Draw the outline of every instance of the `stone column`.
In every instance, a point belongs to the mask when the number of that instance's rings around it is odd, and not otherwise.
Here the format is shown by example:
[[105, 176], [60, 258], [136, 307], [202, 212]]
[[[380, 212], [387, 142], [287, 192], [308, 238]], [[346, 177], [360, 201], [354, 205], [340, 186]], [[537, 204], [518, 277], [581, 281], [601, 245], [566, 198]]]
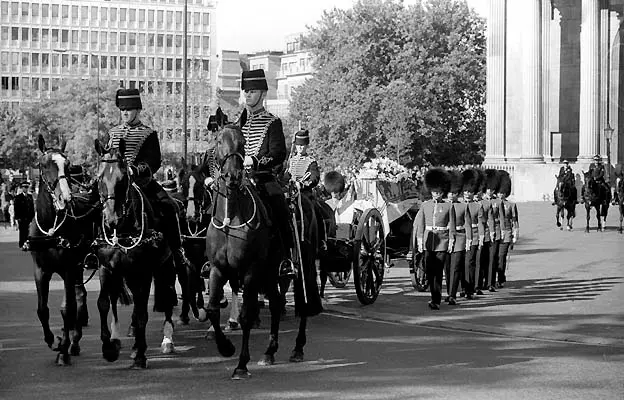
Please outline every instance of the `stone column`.
[[544, 0], [542, 4], [542, 111], [542, 120], [543, 124], [542, 133], [542, 146], [544, 161], [552, 161], [552, 156], [551, 134], [550, 117], [550, 56], [551, 48], [550, 37], [552, 16], [553, 14], [552, 4], [550, 0]]
[[600, 110], [599, 148], [599, 153], [606, 157], [607, 153], [607, 147], [606, 138], [604, 134], [604, 130], [610, 123], [609, 116], [609, 81], [610, 59], [610, 50], [611, 42], [610, 25], [609, 0], [601, 0], [600, 21]]
[[504, 162], [505, 156], [505, 91], [506, 39], [506, 0], [489, 0], [489, 6], [487, 36], [486, 83], [486, 163], [497, 163]]
[[582, 0], [582, 13], [580, 42], [580, 104], [579, 127], [579, 153], [578, 160], [582, 162], [588, 162], [599, 150], [600, 126], [600, 28], [600, 0]]
[[542, 88], [542, 24], [542, 0], [526, 0], [525, 37], [523, 44], [523, 80], [524, 92], [522, 151], [521, 162], [528, 163], [537, 163], [543, 161], [542, 144], [543, 119]]

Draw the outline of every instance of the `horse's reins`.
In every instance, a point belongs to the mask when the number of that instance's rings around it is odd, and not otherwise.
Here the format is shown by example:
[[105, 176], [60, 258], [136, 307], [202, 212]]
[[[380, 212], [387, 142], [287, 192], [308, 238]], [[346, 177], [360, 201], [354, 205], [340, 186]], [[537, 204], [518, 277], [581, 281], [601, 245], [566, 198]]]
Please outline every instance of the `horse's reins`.
[[[34, 218], [37, 226], [41, 233], [45, 234], [47, 236], [53, 236], [57, 230], [61, 228], [66, 219], [67, 215], [67, 210], [63, 214], [63, 218], [59, 224], [57, 225], [59, 210], [55, 210], [55, 216], [53, 224], [51, 228], [47, 231], [42, 228], [39, 222], [38, 218], [38, 214], [35, 210], [35, 214]], [[44, 174], [41, 174], [41, 180], [44, 185], [44, 190], [50, 195], [52, 199], [52, 203], [55, 204], [57, 199], [54, 192], [61, 179], [67, 180], [63, 170], [63, 175], [61, 175], [59, 170], [59, 174], [52, 184], [49, 181]], [[60, 154], [66, 161], [67, 157], [61, 152], [56, 150], [46, 150], [44, 154], [55, 153]], [[41, 163], [39, 163], [40, 170], [43, 170]]]

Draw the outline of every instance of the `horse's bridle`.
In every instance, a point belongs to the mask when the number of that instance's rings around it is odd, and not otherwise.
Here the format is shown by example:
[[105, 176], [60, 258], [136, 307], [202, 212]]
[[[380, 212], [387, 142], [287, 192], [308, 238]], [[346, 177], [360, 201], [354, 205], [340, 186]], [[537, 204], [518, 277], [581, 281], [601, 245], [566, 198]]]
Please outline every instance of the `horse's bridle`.
[[[108, 201], [113, 200], [113, 202], [116, 198], [114, 194], [112, 195], [108, 194], [107, 196], [100, 196], [100, 200], [102, 204], [106, 203]], [[104, 159], [100, 160], [100, 162], [107, 163], [112, 163], [125, 162], [121, 159], [117, 158], [113, 158], [111, 159]], [[126, 192], [127, 194], [129, 191], [129, 187], [131, 186], [131, 182], [129, 182]], [[127, 197], [126, 195], [126, 199], [127, 201]]]
[[[55, 197], [54, 192], [59, 183], [61, 179], [65, 179], [67, 182], [67, 176], [65, 175], [65, 171], [63, 171], [63, 175], [60, 175], [60, 170], [58, 175], [57, 173], [57, 177], [51, 184], [44, 174], [41, 174], [41, 179], [44, 185], [44, 190], [52, 196]], [[52, 153], [61, 155], [67, 162], [68, 158], [60, 151], [56, 150], [45, 150], [44, 156]], [[39, 171], [43, 170], [41, 161], [39, 163]]]
[[219, 171], [222, 171], [225, 163], [230, 157], [238, 157], [244, 164], [244, 156], [239, 152], [233, 152], [226, 155], [225, 156], [219, 163]]

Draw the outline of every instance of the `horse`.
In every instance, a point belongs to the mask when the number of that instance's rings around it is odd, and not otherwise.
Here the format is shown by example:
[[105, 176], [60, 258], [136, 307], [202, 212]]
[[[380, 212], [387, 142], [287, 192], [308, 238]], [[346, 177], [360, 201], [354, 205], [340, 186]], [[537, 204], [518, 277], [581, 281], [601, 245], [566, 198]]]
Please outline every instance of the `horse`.
[[624, 213], [624, 164], [617, 164], [614, 169], [614, 175], [616, 178], [616, 190], [618, 203], [618, 207], [620, 214], [620, 222], [618, 230], [620, 234], [624, 233], [623, 227]]
[[557, 183], [555, 191], [556, 199], [556, 225], [563, 231], [563, 227], [559, 219], [567, 218], [567, 223], [566, 228], [569, 232], [573, 229], [572, 225], [575, 214], [575, 209], [577, 201], [577, 193], [574, 181], [571, 175], [565, 175], [557, 177]]
[[594, 178], [590, 171], [587, 172], [583, 172], [585, 180], [582, 190], [582, 196], [586, 211], [586, 227], [585, 232], [590, 233], [589, 225], [591, 208], [594, 207], [596, 210], [596, 216], [598, 224], [597, 231], [604, 231], [603, 220], [605, 225], [607, 216], [610, 198], [610, 194], [607, 188]]
[[[221, 173], [215, 182], [213, 193], [212, 219], [206, 237], [206, 253], [211, 264], [209, 283], [208, 317], [213, 327], [218, 350], [224, 357], [231, 357], [237, 350], [220, 326], [220, 310], [219, 303], [225, 283], [229, 282], [235, 294], [243, 287], [243, 302], [239, 319], [242, 330], [242, 346], [237, 366], [232, 375], [232, 379], [244, 379], [251, 376], [247, 367], [250, 358], [249, 349], [250, 332], [259, 314], [258, 293], [263, 291], [268, 298], [271, 317], [270, 342], [259, 365], [274, 365], [277, 348], [282, 303], [278, 288], [279, 279], [278, 268], [281, 258], [280, 244], [274, 240], [268, 211], [263, 204], [256, 188], [246, 179], [243, 166], [244, 156], [244, 139], [241, 129], [235, 125], [226, 125], [218, 132], [215, 156]], [[301, 206], [296, 208], [304, 213], [298, 217], [304, 229], [299, 260], [300, 268], [299, 276], [295, 281], [295, 309], [301, 318], [295, 347], [289, 360], [295, 362], [303, 360], [303, 348], [306, 342], [305, 331], [308, 317], [321, 311], [307, 309], [305, 301], [311, 302], [315, 289], [317, 301], [320, 306], [316, 281], [315, 258], [317, 227], [312, 204], [300, 196]], [[305, 284], [301, 281], [305, 274]]]
[[[82, 194], [72, 192], [80, 183], [70, 176], [70, 163], [62, 149], [47, 148], [43, 136], [39, 135], [38, 146], [42, 154], [38, 161], [40, 173], [39, 182], [39, 192], [36, 199], [36, 213], [30, 227], [28, 241], [26, 247], [31, 253], [34, 263], [34, 276], [38, 299], [37, 314], [44, 332], [44, 340], [50, 348], [58, 352], [55, 364], [63, 366], [71, 364], [71, 356], [78, 356], [81, 350], [79, 342], [82, 336], [82, 328], [88, 324], [88, 314], [86, 302], [86, 292], [83, 281], [83, 266], [90, 253], [90, 246], [95, 236], [94, 229], [99, 218], [99, 198], [96, 190], [89, 188], [89, 192]], [[49, 326], [49, 314], [48, 301], [50, 280], [55, 272], [63, 279], [64, 297], [61, 313], [63, 318], [63, 336], [56, 339]]]
[[[121, 140], [117, 150], [105, 149], [100, 142], [96, 140], [95, 147], [100, 159], [97, 178], [103, 209], [101, 224], [102, 237], [98, 239], [96, 249], [99, 261], [100, 294], [97, 301], [101, 324], [102, 355], [107, 361], [113, 362], [118, 359], [121, 347], [119, 321], [117, 313], [117, 300], [125, 304], [133, 303], [132, 321], [133, 335], [135, 339], [132, 354], [134, 370], [147, 368], [146, 348], [146, 327], [148, 319], [148, 303], [152, 280], [154, 276], [154, 309], [166, 313], [163, 328], [164, 337], [161, 346], [163, 353], [173, 352], [173, 332], [174, 328], [172, 317], [175, 300], [175, 272], [171, 252], [156, 227], [155, 211], [141, 189], [135, 182], [131, 170], [125, 160], [125, 141]], [[113, 316], [110, 331], [107, 324], [108, 313], [111, 308]], [[182, 283], [184, 296], [186, 284]], [[129, 299], [128, 289], [131, 295]]]

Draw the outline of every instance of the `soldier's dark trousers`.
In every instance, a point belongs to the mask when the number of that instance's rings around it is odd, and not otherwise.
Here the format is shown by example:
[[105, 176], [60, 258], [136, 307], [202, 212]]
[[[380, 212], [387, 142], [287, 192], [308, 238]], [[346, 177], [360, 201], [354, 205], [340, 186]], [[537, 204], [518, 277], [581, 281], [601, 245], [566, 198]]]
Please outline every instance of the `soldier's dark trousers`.
[[26, 220], [19, 220], [18, 225], [19, 235], [19, 239], [18, 243], [20, 248], [21, 248], [28, 238], [30, 221]]
[[456, 298], [458, 289], [460, 284], [464, 279], [464, 275], [465, 259], [466, 251], [458, 251], [450, 254], [450, 284], [451, 288], [449, 293], [450, 297]]
[[472, 245], [469, 250], [465, 252], [464, 263], [463, 287], [465, 291], [466, 295], [471, 295], [475, 293], [476, 277], [475, 275], [477, 271], [476, 269], [477, 263], [478, 245]]
[[448, 254], [447, 252], [438, 252], [426, 250], [425, 253], [425, 262], [427, 279], [429, 283], [432, 303], [440, 305], [441, 301], [442, 295], [442, 283], [444, 267]]
[[173, 250], [177, 250], [181, 248], [181, 235], [179, 226], [178, 215], [179, 209], [174, 199], [170, 197], [166, 191], [154, 180], [151, 180], [143, 189], [146, 195], [151, 202], [156, 202], [162, 213], [161, 229], [165, 239], [169, 246]]
[[499, 248], [500, 240], [490, 241], [490, 247], [488, 264], [488, 268], [487, 281], [486, 283], [488, 288], [495, 286], [496, 280], [496, 276], [498, 268], [498, 260]]
[[291, 227], [291, 223], [289, 219], [291, 214], [285, 198], [282, 194], [277, 195], [269, 195], [264, 199], [269, 205], [272, 212], [271, 214], [273, 221], [278, 227], [282, 242], [284, 251], [287, 251], [293, 248], [294, 244], [293, 237], [293, 233]]
[[482, 246], [478, 248], [477, 255], [477, 262], [475, 274], [475, 289], [480, 290], [487, 289], [486, 282], [489, 261], [490, 245], [490, 241], [485, 241]]
[[508, 243], [502, 242], [499, 244], [498, 257], [498, 283], [503, 284], [506, 282], [507, 257], [511, 243], [507, 242]]

